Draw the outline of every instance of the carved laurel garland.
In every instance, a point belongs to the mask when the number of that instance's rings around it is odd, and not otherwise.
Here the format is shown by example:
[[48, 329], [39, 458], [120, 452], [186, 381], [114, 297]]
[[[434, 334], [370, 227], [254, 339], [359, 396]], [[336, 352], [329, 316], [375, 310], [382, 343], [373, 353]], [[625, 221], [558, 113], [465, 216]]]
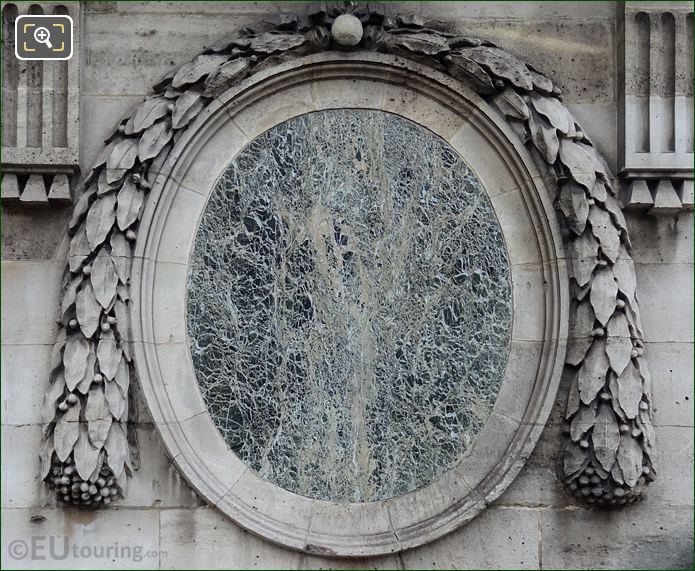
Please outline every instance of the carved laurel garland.
[[626, 225], [606, 165], [560, 99], [560, 92], [551, 80], [488, 41], [427, 29], [416, 16], [386, 16], [379, 5], [353, 6], [318, 4], [305, 15], [278, 15], [270, 30], [257, 33], [247, 29], [212, 46], [167, 75], [154, 86], [154, 93], [120, 122], [84, 183], [85, 190], [76, 204], [68, 227], [71, 240], [63, 285], [61, 327], [51, 357], [50, 387], [45, 402], [45, 438], [41, 453], [41, 475], [60, 500], [86, 506], [103, 505], [124, 494], [127, 477], [132, 469], [127, 434], [129, 384], [134, 375], [129, 348], [129, 281], [133, 246], [149, 189], [172, 147], [193, 119], [216, 96], [251, 73], [290, 58], [329, 49], [373, 50], [418, 59], [464, 82], [496, 107], [554, 176], [558, 186], [557, 203], [566, 230], [572, 277], [571, 341], [565, 362], [572, 381], [567, 405], [564, 477], [569, 491], [593, 504], [623, 504], [639, 498], [644, 486], [655, 478], [656, 455], [651, 417], [651, 381], [647, 367], [637, 301], [635, 275]]

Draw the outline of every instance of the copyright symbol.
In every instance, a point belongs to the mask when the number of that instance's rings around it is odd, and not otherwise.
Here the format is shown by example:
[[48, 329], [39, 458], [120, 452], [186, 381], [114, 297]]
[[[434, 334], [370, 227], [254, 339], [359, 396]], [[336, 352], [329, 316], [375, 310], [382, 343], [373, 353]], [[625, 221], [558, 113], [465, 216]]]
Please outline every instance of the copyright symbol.
[[22, 540], [15, 540], [10, 543], [8, 548], [9, 554], [13, 559], [19, 560], [23, 559], [27, 556], [28, 552], [28, 547], [26, 542]]

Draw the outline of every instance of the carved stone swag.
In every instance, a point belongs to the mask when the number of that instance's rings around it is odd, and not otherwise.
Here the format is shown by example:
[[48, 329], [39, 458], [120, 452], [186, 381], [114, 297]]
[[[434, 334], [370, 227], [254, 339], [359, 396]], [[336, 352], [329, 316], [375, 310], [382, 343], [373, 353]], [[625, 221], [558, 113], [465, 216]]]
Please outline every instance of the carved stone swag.
[[62, 502], [92, 507], [106, 505], [125, 494], [127, 480], [134, 468], [128, 437], [128, 397], [134, 371], [129, 346], [129, 281], [133, 247], [147, 195], [172, 147], [194, 118], [215, 97], [245, 77], [264, 68], [298, 56], [328, 50], [370, 50], [393, 54], [423, 62], [465, 83], [498, 109], [558, 185], [556, 198], [571, 264], [571, 320], [565, 372], [573, 379], [567, 403], [563, 479], [569, 493], [604, 507], [638, 501], [645, 486], [655, 478], [656, 453], [652, 423], [651, 380], [646, 363], [630, 240], [608, 167], [561, 100], [561, 93], [551, 80], [488, 41], [427, 29], [416, 15], [387, 16], [382, 5], [321, 5], [312, 6], [305, 15], [277, 15], [270, 30], [259, 32], [246, 29], [205, 49], [198, 57], [172, 70], [153, 87], [154, 93], [119, 123], [84, 182], [85, 189], [76, 204], [69, 224], [70, 246], [62, 290], [61, 326], [51, 357], [50, 387], [45, 400], [45, 427], [41, 458], [41, 476]]

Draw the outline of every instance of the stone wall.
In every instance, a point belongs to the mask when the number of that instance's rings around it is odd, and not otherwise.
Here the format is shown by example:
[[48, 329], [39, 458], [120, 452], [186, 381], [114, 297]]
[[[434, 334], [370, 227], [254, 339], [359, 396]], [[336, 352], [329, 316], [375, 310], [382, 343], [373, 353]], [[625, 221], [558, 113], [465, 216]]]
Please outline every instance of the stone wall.
[[[7, 568], [113, 568], [235, 567], [240, 568], [650, 568], [690, 568], [693, 563], [693, 224], [692, 211], [661, 218], [632, 212], [627, 215], [633, 245], [646, 345], [653, 381], [654, 420], [659, 448], [659, 477], [649, 488], [644, 501], [619, 511], [594, 511], [565, 495], [558, 478], [567, 383], [562, 383], [553, 412], [531, 459], [503, 496], [468, 525], [432, 544], [396, 555], [364, 560], [335, 560], [293, 552], [250, 535], [201, 501], [172, 467], [157, 439], [143, 399], [135, 395], [131, 418], [136, 424], [141, 463], [124, 501], [115, 509], [90, 512], [56, 507], [38, 478], [38, 451], [41, 439], [41, 408], [48, 377], [48, 358], [57, 329], [60, 284], [67, 247], [65, 232], [70, 208], [34, 211], [3, 205], [2, 246], [2, 471], [2, 554]], [[99, 2], [81, 6], [80, 167], [86, 172], [119, 119], [142, 99], [162, 75], [220, 37], [283, 10], [282, 2]], [[399, 2], [388, 9], [419, 13], [426, 19], [491, 40], [534, 65], [559, 84], [567, 104], [614, 170], [618, 160], [618, 26], [621, 4], [610, 2], [458, 2]], [[7, 555], [13, 541], [52, 536], [69, 536], [76, 546], [139, 546], [130, 557], [82, 557], [79, 552], [62, 561], [15, 560]]]

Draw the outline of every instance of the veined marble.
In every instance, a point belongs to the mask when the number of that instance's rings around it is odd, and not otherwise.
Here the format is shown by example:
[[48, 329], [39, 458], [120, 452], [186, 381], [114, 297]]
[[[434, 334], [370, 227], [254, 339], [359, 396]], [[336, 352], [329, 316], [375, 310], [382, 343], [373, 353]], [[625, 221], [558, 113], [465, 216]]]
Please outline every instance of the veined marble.
[[191, 354], [201, 391], [212, 418], [233, 451], [264, 478], [294, 493], [320, 499], [347, 502], [381, 500], [406, 493], [432, 482], [458, 462], [484, 424], [498, 394], [507, 360], [512, 318], [510, 272], [502, 234], [482, 184], [458, 154], [439, 137], [404, 118], [375, 110], [332, 110], [308, 114], [282, 123], [255, 139], [237, 156], [216, 185], [200, 224], [191, 260], [187, 311]]

